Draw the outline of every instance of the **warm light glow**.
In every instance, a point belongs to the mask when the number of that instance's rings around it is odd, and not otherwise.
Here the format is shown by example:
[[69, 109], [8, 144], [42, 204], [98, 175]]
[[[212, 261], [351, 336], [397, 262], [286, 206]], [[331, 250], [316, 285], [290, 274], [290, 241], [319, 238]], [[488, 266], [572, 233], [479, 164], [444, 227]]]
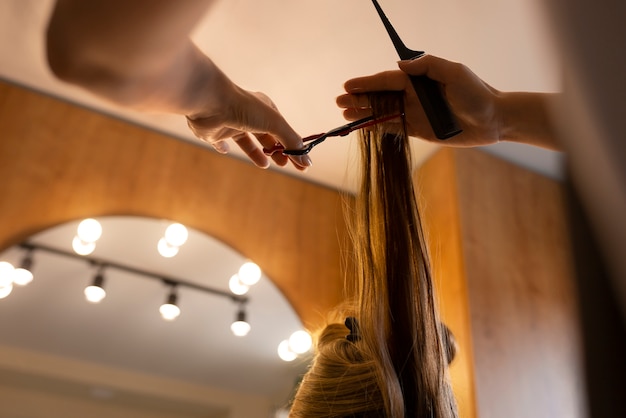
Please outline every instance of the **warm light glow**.
[[242, 283], [241, 282], [238, 275], [236, 274], [230, 278], [229, 283], [229, 288], [233, 294], [238, 295], [243, 295], [248, 292], [249, 288], [250, 287]]
[[[4, 261], [0, 261], [0, 288], [5, 288], [11, 286], [13, 282], [14, 276], [14, 271], [15, 271], [14, 267], [11, 263]], [[9, 292], [10, 294], [10, 289]]]
[[102, 229], [101, 225], [97, 220], [89, 218], [84, 220], [79, 223], [77, 230], [77, 236], [85, 243], [94, 243], [101, 237], [102, 233]]
[[258, 265], [252, 262], [246, 262], [240, 267], [239, 272], [239, 278], [240, 282], [246, 285], [251, 286], [255, 284], [260, 280], [261, 276], [261, 270]]
[[289, 362], [294, 360], [297, 358], [297, 354], [296, 354], [289, 349], [289, 342], [288, 340], [284, 340], [279, 344], [277, 352], [280, 358], [284, 361]]
[[231, 324], [231, 330], [235, 336], [241, 337], [246, 336], [249, 332], [251, 328], [250, 324], [244, 321], [236, 321]]
[[166, 258], [170, 258], [173, 257], [178, 254], [179, 248], [175, 246], [170, 245], [164, 237], [159, 240], [157, 248], [160, 255]]
[[293, 332], [288, 341], [288, 346], [290, 351], [297, 354], [302, 354], [310, 350], [312, 343], [312, 339], [309, 333], [303, 330]]
[[98, 303], [102, 301], [106, 296], [106, 291], [101, 287], [92, 285], [85, 288], [84, 293], [87, 300], [92, 303]]
[[14, 270], [13, 276], [13, 280], [14, 284], [22, 286], [24, 286], [28, 284], [32, 281], [34, 277], [32, 273], [28, 270], [23, 268], [18, 268]]
[[181, 312], [178, 306], [168, 303], [164, 303], [166, 304], [161, 305], [159, 309], [160, 312], [164, 320], [172, 321], [175, 319], [179, 316]]
[[11, 293], [13, 288], [12, 284], [8, 284], [10, 285], [0, 287], [0, 299], [2, 299], [6, 297]]
[[75, 252], [80, 255], [89, 255], [94, 251], [96, 246], [95, 242], [86, 242], [77, 236], [75, 236], [72, 242], [72, 247]]
[[165, 232], [164, 237], [167, 242], [170, 246], [176, 247], [180, 247], [187, 241], [188, 237], [188, 232], [187, 228], [183, 225], [179, 223], [174, 223], [169, 225]]

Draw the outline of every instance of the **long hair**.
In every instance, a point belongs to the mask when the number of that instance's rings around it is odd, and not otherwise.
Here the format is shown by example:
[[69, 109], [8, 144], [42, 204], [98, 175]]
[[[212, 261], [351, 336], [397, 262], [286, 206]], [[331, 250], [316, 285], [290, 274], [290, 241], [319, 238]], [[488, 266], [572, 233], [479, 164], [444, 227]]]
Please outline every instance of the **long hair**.
[[[360, 337], [355, 341], [346, 340], [347, 329], [340, 320], [329, 324], [321, 333], [317, 341], [316, 356], [310, 369], [304, 377], [293, 401], [290, 417], [388, 417], [394, 418], [417, 417], [449, 418], [457, 416], [456, 405], [447, 378], [448, 329], [439, 322], [429, 261], [412, 183], [410, 150], [403, 118], [402, 123], [362, 132], [359, 139], [361, 158], [361, 183], [354, 210], [348, 217], [354, 251], [354, 264], [356, 288], [356, 304], [342, 314], [357, 317]], [[370, 97], [375, 118], [401, 112], [402, 96], [394, 92]]]

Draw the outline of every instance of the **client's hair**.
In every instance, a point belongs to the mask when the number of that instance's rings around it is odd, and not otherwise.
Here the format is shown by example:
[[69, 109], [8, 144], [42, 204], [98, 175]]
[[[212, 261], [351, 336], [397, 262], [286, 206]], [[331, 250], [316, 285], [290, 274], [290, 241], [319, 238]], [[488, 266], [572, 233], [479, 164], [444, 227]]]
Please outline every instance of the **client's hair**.
[[[340, 316], [324, 328], [317, 338], [315, 359], [303, 379], [292, 403], [290, 417], [404, 417], [444, 418], [457, 417], [455, 401], [447, 379], [447, 364], [454, 352], [452, 336], [438, 318], [428, 257], [413, 188], [409, 145], [403, 118], [401, 124], [396, 123], [392, 134], [389, 126], [362, 132], [359, 140], [362, 160], [361, 184], [353, 216], [349, 216], [354, 252], [354, 269], [356, 273], [356, 303], [338, 312]], [[393, 93], [370, 97], [375, 118], [401, 112], [402, 95]], [[344, 323], [345, 317], [355, 317], [359, 328], [349, 330]]]

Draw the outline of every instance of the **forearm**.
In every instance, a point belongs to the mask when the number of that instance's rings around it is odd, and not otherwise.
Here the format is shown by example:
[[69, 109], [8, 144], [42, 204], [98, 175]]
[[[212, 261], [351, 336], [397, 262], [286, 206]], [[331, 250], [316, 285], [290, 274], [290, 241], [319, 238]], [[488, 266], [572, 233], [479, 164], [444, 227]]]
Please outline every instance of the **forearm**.
[[47, 50], [50, 67], [59, 78], [82, 87], [106, 99], [131, 108], [190, 114], [196, 109], [195, 98], [200, 95], [199, 86], [205, 89], [215, 86], [225, 88], [232, 84], [214, 64], [192, 44], [188, 37], [189, 33], [211, 1], [190, 0], [182, 4], [168, 0], [136, 0], [128, 1], [108, 0], [104, 1], [58, 0], [47, 31]]
[[560, 150], [550, 108], [558, 98], [558, 94], [550, 93], [506, 92], [499, 94], [497, 99], [500, 116], [500, 141], [517, 142], [554, 150]]

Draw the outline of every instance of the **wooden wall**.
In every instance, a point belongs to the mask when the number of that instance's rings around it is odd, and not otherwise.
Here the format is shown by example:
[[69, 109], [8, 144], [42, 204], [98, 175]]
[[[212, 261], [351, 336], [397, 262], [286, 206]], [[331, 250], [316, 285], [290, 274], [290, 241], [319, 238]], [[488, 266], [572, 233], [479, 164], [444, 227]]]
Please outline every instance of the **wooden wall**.
[[474, 387], [474, 392], [456, 393], [464, 416], [471, 416], [471, 403], [474, 399], [477, 416], [484, 418], [517, 417], [574, 418], [587, 416], [586, 411], [578, 310], [564, 189], [561, 184], [476, 150], [448, 150], [438, 153], [416, 173], [442, 301], [443, 315], [460, 342], [461, 362], [452, 366], [452, 376], [462, 383], [456, 389]]

